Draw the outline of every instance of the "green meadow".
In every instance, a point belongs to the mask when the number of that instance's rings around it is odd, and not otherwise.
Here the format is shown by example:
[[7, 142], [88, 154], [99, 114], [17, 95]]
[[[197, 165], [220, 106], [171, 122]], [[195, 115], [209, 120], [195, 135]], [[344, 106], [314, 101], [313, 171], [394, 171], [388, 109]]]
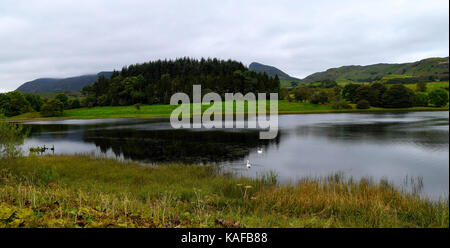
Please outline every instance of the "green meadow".
[[[140, 105], [139, 110], [134, 106], [108, 106], [88, 108], [84, 108], [65, 110], [63, 116], [59, 117], [43, 117], [37, 112], [31, 112], [5, 119], [11, 121], [43, 120], [50, 119], [84, 119], [107, 118], [169, 118], [173, 110], [177, 108], [177, 105], [157, 104], [155, 105]], [[313, 104], [306, 102], [290, 102], [286, 100], [280, 100], [278, 103], [278, 114], [300, 114], [323, 113], [375, 112], [387, 112], [410, 111], [444, 111], [449, 109], [448, 106], [444, 107], [428, 107], [394, 108], [382, 108], [372, 107], [368, 109], [356, 109], [353, 104], [353, 109], [335, 110], [328, 104]], [[209, 108], [212, 105], [202, 105], [202, 112]], [[248, 113], [248, 102], [245, 102], [244, 111]], [[225, 113], [225, 103], [222, 101], [222, 108]], [[270, 111], [269, 102], [267, 102], [267, 111]], [[236, 112], [236, 103], [234, 103], [233, 108]], [[191, 111], [194, 104], [190, 104]]]

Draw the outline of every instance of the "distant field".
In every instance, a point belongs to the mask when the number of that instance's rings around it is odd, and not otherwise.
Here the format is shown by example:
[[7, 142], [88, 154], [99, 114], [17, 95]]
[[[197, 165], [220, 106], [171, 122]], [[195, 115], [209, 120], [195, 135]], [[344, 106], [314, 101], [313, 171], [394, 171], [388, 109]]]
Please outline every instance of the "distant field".
[[[431, 91], [438, 88], [442, 88], [449, 87], [449, 82], [431, 82], [427, 83], [427, 91]], [[416, 84], [405, 84], [405, 86], [413, 90], [416, 90], [417, 86]]]
[[[173, 110], [178, 107], [175, 105], [142, 105], [138, 111], [134, 106], [111, 106], [88, 108], [83, 108], [68, 110], [65, 111], [63, 117], [56, 117], [48, 118], [42, 117], [38, 112], [28, 113], [6, 119], [6, 120], [19, 121], [46, 119], [84, 119], [107, 118], [168, 118]], [[305, 102], [289, 102], [285, 100], [278, 101], [278, 114], [299, 114], [322, 113], [368, 112], [382, 112], [405, 111], [423, 111], [448, 110], [448, 106], [440, 108], [430, 107], [418, 107], [395, 109], [377, 108], [373, 107], [364, 110], [356, 109], [354, 105], [352, 105], [353, 109], [338, 110], [332, 109], [330, 105], [325, 105], [313, 104]], [[202, 111], [210, 107], [207, 105], [202, 105]], [[244, 109], [246, 113], [248, 110], [246, 102]], [[222, 102], [222, 109], [224, 109], [224, 102]], [[234, 112], [236, 110], [235, 103], [234, 105]], [[193, 105], [191, 104], [191, 110]]]
[[283, 87], [291, 88], [292, 86], [292, 82], [293, 82], [297, 83], [297, 87], [298, 86], [305, 84], [304, 82], [298, 81], [281, 80], [280, 80], [280, 86]]

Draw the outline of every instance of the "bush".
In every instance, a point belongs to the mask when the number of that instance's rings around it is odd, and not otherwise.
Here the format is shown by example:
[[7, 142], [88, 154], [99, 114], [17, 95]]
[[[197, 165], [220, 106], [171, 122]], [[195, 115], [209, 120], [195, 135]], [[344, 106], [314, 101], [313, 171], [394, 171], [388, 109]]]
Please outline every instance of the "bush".
[[308, 88], [304, 86], [299, 87], [295, 88], [294, 92], [295, 100], [298, 101], [302, 102], [309, 99], [309, 98], [311, 94], [311, 89]]
[[23, 143], [24, 140], [27, 135], [27, 131], [23, 127], [22, 125], [18, 124], [13, 124], [5, 122], [0, 122], [0, 158], [10, 158], [19, 156], [21, 154], [21, 150], [18, 146]]
[[288, 89], [286, 87], [282, 87], [280, 90], [279, 96], [280, 100], [285, 100], [287, 97], [289, 93]]
[[358, 102], [362, 100], [366, 100], [373, 105], [373, 102], [374, 104], [376, 98], [375, 91], [376, 90], [373, 90], [371, 86], [367, 85], [360, 85], [356, 90], [356, 102]]
[[445, 90], [441, 89], [436, 89], [429, 93], [429, 102], [435, 106], [437, 107], [441, 107], [446, 105], [449, 101], [449, 96], [447, 92]]
[[55, 96], [55, 99], [59, 100], [64, 105], [64, 109], [68, 109], [69, 107], [68, 96], [64, 93], [60, 93]]
[[345, 85], [342, 92], [343, 97], [348, 101], [355, 103], [356, 99], [356, 91], [359, 86], [360, 85], [351, 83], [346, 85]]
[[30, 104], [34, 111], [35, 111], [39, 112], [42, 105], [43, 105], [43, 101], [41, 97], [39, 95], [35, 94], [26, 93], [25, 95], [26, 99]]
[[64, 105], [60, 100], [56, 99], [53, 99], [51, 100], [50, 100], [42, 106], [41, 111], [41, 115], [45, 117], [63, 116], [64, 107]]
[[141, 103], [137, 103], [135, 104], [134, 105], [134, 106], [136, 110], [140, 110], [142, 104]]
[[416, 90], [420, 92], [426, 92], [427, 90], [427, 86], [426, 82], [422, 81], [420, 83], [419, 81], [416, 85]]
[[366, 100], [362, 100], [358, 101], [358, 102], [356, 106], [357, 109], [369, 109], [370, 107], [370, 103]]
[[14, 92], [9, 92], [4, 94], [0, 94], [0, 108], [5, 115], [5, 116], [9, 117], [19, 115], [23, 113], [29, 112], [33, 110], [30, 104], [23, 93], [16, 91], [12, 91]]
[[429, 99], [427, 94], [423, 92], [418, 92], [414, 97], [413, 105], [416, 106], [424, 107], [428, 106], [428, 103]]
[[331, 107], [334, 109], [352, 109], [352, 108], [349, 104], [345, 99], [342, 99], [339, 95], [333, 102], [332, 100]]
[[395, 84], [390, 87], [383, 95], [383, 106], [387, 108], [403, 108], [410, 107], [413, 105], [414, 97], [414, 92], [403, 85], [401, 84]]
[[315, 104], [323, 104], [328, 102], [329, 101], [328, 96], [328, 94], [322, 91], [315, 91], [310, 97], [310, 103]]
[[71, 109], [80, 108], [81, 106], [80, 101], [77, 99], [75, 99], [69, 102], [69, 104]]

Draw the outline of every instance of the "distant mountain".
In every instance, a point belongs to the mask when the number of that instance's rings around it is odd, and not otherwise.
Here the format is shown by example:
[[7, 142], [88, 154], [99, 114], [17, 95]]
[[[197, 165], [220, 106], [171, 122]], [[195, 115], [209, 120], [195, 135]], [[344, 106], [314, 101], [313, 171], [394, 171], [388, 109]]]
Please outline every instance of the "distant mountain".
[[272, 77], [276, 76], [277, 74], [280, 80], [295, 81], [300, 81], [300, 79], [293, 77], [290, 76], [286, 73], [282, 71], [275, 67], [258, 63], [256, 62], [254, 62], [249, 65], [249, 70], [262, 73], [264, 72], [268, 75]]
[[323, 72], [318, 72], [308, 76], [301, 80], [307, 83], [318, 82], [326, 79], [335, 80], [365, 81], [371, 81], [378, 80], [386, 76], [393, 75], [389, 77], [411, 77], [428, 78], [431, 80], [436, 80], [447, 81], [449, 77], [449, 57], [443, 58], [430, 58], [411, 63], [393, 64], [385, 64], [387, 63], [362, 66], [355, 65], [329, 69]]
[[89, 85], [93, 83], [97, 80], [100, 75], [104, 75], [104, 76], [109, 78], [112, 74], [112, 72], [99, 72], [101, 73], [65, 78], [40, 78], [23, 84], [16, 90], [26, 93], [32, 93], [55, 92], [76, 91], [80, 91], [84, 86]]

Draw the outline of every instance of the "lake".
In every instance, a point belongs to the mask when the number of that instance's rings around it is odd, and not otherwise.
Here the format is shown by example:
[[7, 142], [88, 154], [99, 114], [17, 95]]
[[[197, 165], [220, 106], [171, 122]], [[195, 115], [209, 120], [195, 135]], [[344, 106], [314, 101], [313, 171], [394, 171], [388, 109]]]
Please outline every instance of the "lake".
[[[276, 172], [280, 181], [284, 183], [294, 182], [299, 178], [306, 176], [318, 177], [338, 173], [357, 179], [368, 176], [375, 180], [386, 179], [401, 187], [408, 187], [412, 179], [423, 184], [422, 192], [425, 196], [436, 199], [441, 196], [448, 197], [449, 185], [449, 111], [437, 112], [382, 113], [370, 114], [329, 114], [283, 115], [279, 116], [279, 132], [277, 138], [272, 140], [259, 140], [259, 129], [172, 129], [167, 119], [108, 119], [86, 120], [44, 121], [24, 123], [31, 131], [23, 146], [25, 152], [30, 147], [40, 146], [55, 147], [54, 151], [49, 150], [45, 153], [66, 154], [86, 153], [142, 162], [148, 164], [177, 162], [190, 163], [213, 163], [246, 176], [256, 176], [272, 171]], [[250, 169], [245, 168], [246, 159], [253, 165]]]

